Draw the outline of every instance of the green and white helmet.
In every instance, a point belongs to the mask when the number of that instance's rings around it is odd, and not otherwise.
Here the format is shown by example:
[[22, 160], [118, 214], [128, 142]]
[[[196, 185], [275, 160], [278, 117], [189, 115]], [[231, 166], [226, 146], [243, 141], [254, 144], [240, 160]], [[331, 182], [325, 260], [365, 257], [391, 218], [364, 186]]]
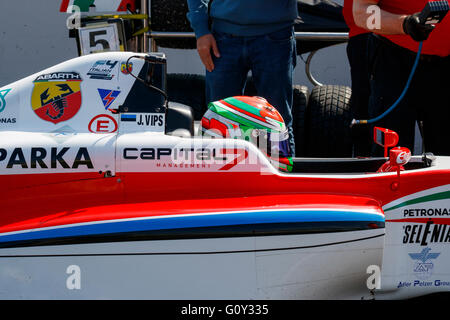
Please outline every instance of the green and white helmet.
[[276, 109], [271, 105], [264, 98], [258, 97], [236, 96], [209, 103], [208, 108], [201, 121], [201, 129], [202, 135], [214, 137], [230, 138], [241, 139], [252, 142], [270, 158], [268, 159], [281, 170], [288, 172], [292, 171], [293, 164], [292, 155], [289, 144], [289, 136], [287, 128], [282, 117]]

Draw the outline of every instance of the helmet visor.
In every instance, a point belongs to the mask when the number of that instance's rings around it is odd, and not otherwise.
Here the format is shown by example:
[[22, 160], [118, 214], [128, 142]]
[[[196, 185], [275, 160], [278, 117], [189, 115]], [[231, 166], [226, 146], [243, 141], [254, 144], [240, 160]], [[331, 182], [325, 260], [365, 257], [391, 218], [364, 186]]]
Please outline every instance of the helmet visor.
[[290, 148], [289, 139], [287, 139], [283, 141], [279, 141], [278, 145], [279, 147], [279, 152], [278, 150], [279, 157], [290, 157], [292, 156]]
[[292, 155], [289, 142], [289, 135], [287, 131], [283, 131], [285, 132], [268, 132], [268, 142], [270, 145], [271, 154], [272, 158], [277, 156], [281, 158], [285, 158], [292, 157]]
[[281, 132], [271, 132], [267, 130], [263, 129], [254, 129], [251, 135], [251, 139], [253, 143], [257, 145], [261, 150], [265, 152], [270, 156], [274, 158], [285, 158], [292, 157], [289, 141], [289, 135], [287, 131]]

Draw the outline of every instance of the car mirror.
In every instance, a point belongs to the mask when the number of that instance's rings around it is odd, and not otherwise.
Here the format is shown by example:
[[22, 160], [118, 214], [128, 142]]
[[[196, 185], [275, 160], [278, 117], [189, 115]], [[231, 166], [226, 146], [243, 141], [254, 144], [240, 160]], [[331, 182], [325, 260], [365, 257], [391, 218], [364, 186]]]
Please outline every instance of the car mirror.
[[374, 142], [384, 148], [384, 157], [388, 157], [388, 148], [396, 146], [399, 140], [398, 134], [394, 131], [387, 129], [379, 127], [374, 127]]

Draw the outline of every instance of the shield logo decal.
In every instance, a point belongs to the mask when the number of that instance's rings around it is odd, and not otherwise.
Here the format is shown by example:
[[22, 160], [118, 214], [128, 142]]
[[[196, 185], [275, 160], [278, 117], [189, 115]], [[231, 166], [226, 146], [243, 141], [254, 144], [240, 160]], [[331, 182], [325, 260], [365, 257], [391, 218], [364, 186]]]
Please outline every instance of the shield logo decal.
[[45, 74], [40, 76], [33, 82], [34, 86], [31, 99], [31, 105], [33, 110], [39, 118], [56, 124], [70, 119], [77, 113], [81, 106], [81, 90], [80, 85], [82, 80], [79, 74], [74, 72], [56, 72], [58, 73]]

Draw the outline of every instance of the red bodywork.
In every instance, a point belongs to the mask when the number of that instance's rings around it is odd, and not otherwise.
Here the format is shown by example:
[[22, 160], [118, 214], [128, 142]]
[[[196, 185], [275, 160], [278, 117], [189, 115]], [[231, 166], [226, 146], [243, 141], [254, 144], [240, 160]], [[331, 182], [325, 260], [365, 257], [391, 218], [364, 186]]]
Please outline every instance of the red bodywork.
[[35, 174], [31, 175], [8, 175], [0, 176], [1, 186], [8, 186], [2, 195], [2, 211], [0, 223], [0, 233], [5, 232], [90, 221], [130, 218], [144, 216], [154, 216], [164, 214], [182, 214], [196, 212], [211, 212], [225, 210], [251, 210], [257, 208], [302, 208], [317, 207], [328, 208], [356, 208], [363, 207], [378, 210], [384, 205], [394, 200], [419, 191], [447, 184], [450, 177], [448, 170], [438, 170], [426, 172], [403, 172], [399, 182], [396, 174], [381, 174], [358, 178], [284, 175], [264, 174], [257, 172], [228, 172], [126, 173], [118, 173], [113, 177], [106, 178], [98, 173]]

